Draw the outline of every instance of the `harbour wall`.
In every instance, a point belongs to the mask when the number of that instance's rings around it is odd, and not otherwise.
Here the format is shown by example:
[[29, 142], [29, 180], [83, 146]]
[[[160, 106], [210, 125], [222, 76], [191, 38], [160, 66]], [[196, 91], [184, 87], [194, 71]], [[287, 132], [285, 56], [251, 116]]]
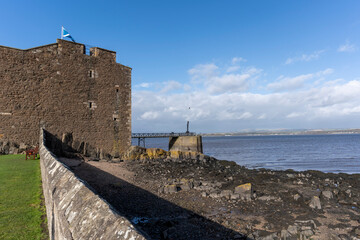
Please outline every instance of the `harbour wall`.
[[202, 140], [202, 136], [181, 136], [177, 137], [170, 137], [169, 140], [169, 151], [177, 151], [190, 152], [194, 152], [203, 153]]

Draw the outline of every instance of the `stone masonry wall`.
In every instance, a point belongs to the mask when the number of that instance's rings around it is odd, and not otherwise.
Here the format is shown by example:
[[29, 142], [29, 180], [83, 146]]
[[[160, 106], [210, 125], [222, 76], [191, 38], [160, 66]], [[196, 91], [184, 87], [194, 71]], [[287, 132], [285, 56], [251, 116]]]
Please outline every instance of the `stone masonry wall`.
[[115, 156], [124, 151], [131, 145], [131, 68], [116, 63], [116, 52], [98, 48], [92, 48], [89, 55], [85, 54], [85, 45], [58, 39], [57, 43], [24, 50], [0, 46], [0, 141], [8, 141], [20, 144], [37, 145], [39, 127], [44, 127], [54, 134], [60, 137], [63, 132], [72, 133], [75, 145], [85, 142]]
[[203, 153], [202, 138], [202, 136], [181, 136], [177, 137], [170, 137], [169, 140], [169, 151], [189, 151]]
[[40, 154], [41, 158], [40, 162], [41, 166], [42, 181], [47, 215], [50, 240], [57, 239], [61, 240], [66, 239], [130, 239], [134, 240], [139, 239], [147, 239], [146, 235], [137, 230], [130, 221], [113, 210], [111, 206], [91, 190], [87, 183], [76, 177], [72, 171], [68, 169], [65, 165], [58, 161], [57, 157], [51, 152], [46, 144], [52, 142], [51, 137], [45, 130], [42, 130], [40, 136]]

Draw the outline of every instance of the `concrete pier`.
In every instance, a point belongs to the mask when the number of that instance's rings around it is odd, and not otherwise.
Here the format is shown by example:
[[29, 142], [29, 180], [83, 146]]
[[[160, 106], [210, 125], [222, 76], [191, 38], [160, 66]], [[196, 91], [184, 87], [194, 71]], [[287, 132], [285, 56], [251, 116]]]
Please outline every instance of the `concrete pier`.
[[202, 138], [202, 136], [180, 136], [176, 137], [169, 137], [169, 151], [183, 151], [196, 152], [203, 153]]

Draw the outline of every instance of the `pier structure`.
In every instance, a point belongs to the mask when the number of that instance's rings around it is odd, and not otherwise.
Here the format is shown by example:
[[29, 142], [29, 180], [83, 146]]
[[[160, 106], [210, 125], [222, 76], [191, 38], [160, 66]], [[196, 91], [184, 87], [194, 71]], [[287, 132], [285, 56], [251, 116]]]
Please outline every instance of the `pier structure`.
[[137, 138], [138, 140], [138, 146], [140, 146], [142, 141], [144, 148], [145, 146], [145, 139], [148, 138], [164, 138], [168, 137], [169, 139], [169, 151], [190, 151], [203, 153], [202, 142], [202, 136], [198, 135], [194, 132], [190, 132], [188, 131], [184, 133], [177, 133], [173, 132], [169, 133], [132, 133], [132, 138]]

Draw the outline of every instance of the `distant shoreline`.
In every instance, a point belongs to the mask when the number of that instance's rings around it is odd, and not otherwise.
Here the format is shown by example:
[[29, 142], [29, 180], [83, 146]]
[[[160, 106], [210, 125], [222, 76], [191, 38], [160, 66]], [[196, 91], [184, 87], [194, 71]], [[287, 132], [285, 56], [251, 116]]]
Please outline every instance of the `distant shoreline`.
[[199, 135], [206, 136], [258, 136], [274, 136], [281, 135], [285, 136], [296, 135], [330, 135], [351, 134], [360, 134], [360, 129], [344, 129], [340, 130], [289, 130], [267, 131], [262, 131], [242, 132], [220, 133], [203, 133]]

